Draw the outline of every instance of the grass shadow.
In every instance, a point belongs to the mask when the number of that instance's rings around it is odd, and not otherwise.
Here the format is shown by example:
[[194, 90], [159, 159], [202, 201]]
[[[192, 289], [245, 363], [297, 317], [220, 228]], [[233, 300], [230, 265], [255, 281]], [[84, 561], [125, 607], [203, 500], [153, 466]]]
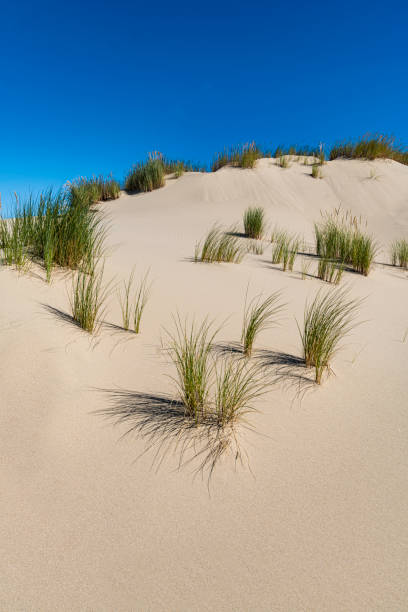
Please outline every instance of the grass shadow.
[[264, 368], [273, 368], [273, 382], [282, 384], [284, 388], [295, 388], [297, 397], [303, 397], [307, 392], [316, 388], [316, 383], [313, 376], [313, 369], [306, 367], [304, 359], [298, 356], [287, 353], [274, 351], [266, 349], [257, 349], [254, 354], [254, 358], [258, 360]]
[[121, 439], [135, 434], [145, 442], [145, 447], [136, 460], [148, 453], [152, 453], [152, 467], [157, 472], [167, 457], [171, 455], [176, 456], [178, 470], [191, 464], [194, 475], [207, 476], [209, 485], [212, 474], [220, 459], [227, 454], [234, 456], [235, 464], [244, 462], [247, 456], [240, 445], [238, 427], [220, 428], [211, 417], [198, 424], [186, 415], [184, 405], [170, 396], [143, 393], [124, 389], [97, 389], [107, 397], [107, 406], [96, 411], [94, 413], [105, 418], [116, 426], [125, 426]]

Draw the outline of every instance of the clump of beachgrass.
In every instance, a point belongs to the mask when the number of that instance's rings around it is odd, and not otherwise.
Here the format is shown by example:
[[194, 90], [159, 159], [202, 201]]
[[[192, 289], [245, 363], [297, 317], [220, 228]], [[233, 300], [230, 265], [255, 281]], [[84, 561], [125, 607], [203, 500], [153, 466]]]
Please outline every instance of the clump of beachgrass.
[[232, 426], [239, 422], [244, 420], [247, 414], [255, 410], [253, 403], [257, 398], [265, 394], [269, 389], [269, 383], [265, 375], [264, 369], [257, 363], [249, 365], [246, 360], [238, 359], [231, 355], [218, 361], [215, 370], [214, 414], [217, 424], [221, 427]]
[[391, 257], [392, 265], [397, 266], [404, 268], [408, 268], [408, 240], [404, 239], [400, 239], [393, 242], [391, 246]]
[[230, 165], [234, 167], [249, 168], [254, 168], [256, 161], [264, 155], [266, 155], [254, 141], [243, 145], [240, 145], [226, 149], [221, 153], [217, 153], [213, 161], [211, 170], [214, 172], [227, 165]]
[[144, 162], [140, 162], [132, 167], [125, 179], [125, 190], [132, 192], [148, 192], [163, 187], [165, 183], [165, 178], [166, 168], [162, 157], [160, 153], [155, 152], [155, 153], [150, 154], [148, 160]]
[[275, 264], [283, 263], [283, 270], [293, 271], [294, 263], [299, 250], [300, 240], [298, 236], [292, 235], [285, 230], [274, 229], [271, 237], [272, 247], [272, 263]]
[[363, 218], [354, 216], [350, 211], [344, 212], [339, 208], [330, 213], [326, 213], [322, 214], [322, 221], [315, 224], [316, 251], [318, 256], [327, 259], [336, 261], [348, 266], [353, 270], [365, 276], [369, 274], [371, 268], [377, 251], [377, 246], [372, 236], [366, 234], [363, 230]]
[[92, 334], [98, 331], [102, 321], [105, 311], [105, 305], [109, 292], [110, 285], [103, 285], [103, 276], [104, 268], [94, 265], [92, 272], [79, 271], [74, 275], [72, 285], [72, 291], [70, 299], [72, 317], [82, 329]]
[[212, 263], [217, 262], [240, 263], [247, 251], [239, 236], [235, 235], [234, 228], [226, 232], [217, 225], [212, 227], [204, 239], [196, 244], [194, 260], [197, 262], [205, 262]]
[[374, 135], [369, 134], [356, 141], [351, 141], [340, 143], [332, 147], [330, 154], [330, 159], [333, 160], [338, 158], [375, 160], [376, 159], [392, 159], [403, 164], [408, 164], [408, 151], [395, 141], [394, 137], [380, 134]]
[[185, 171], [183, 162], [179, 162], [176, 167], [174, 171], [174, 175], [176, 179], [177, 178], [181, 177], [184, 173]]
[[344, 269], [344, 265], [340, 262], [334, 261], [324, 257], [319, 260], [318, 264], [318, 268], [317, 277], [326, 282], [336, 284], [336, 285], [340, 283], [343, 273]]
[[183, 404], [186, 416], [190, 417], [197, 423], [201, 422], [208, 416], [209, 408], [209, 399], [214, 365], [210, 357], [214, 339], [218, 331], [206, 317], [199, 325], [194, 320], [190, 323], [187, 318], [183, 321], [179, 314], [174, 319], [175, 332], [167, 333], [169, 341], [168, 349], [176, 368], [177, 376], [173, 379], [177, 387], [179, 399]]
[[247, 289], [244, 310], [244, 316], [241, 336], [241, 340], [243, 348], [243, 352], [247, 357], [251, 356], [255, 339], [260, 332], [277, 324], [278, 316], [286, 305], [281, 302], [281, 291], [276, 291], [264, 300], [260, 294], [247, 303], [248, 291]]
[[244, 229], [245, 234], [250, 238], [257, 239], [262, 239], [265, 229], [265, 210], [261, 207], [250, 207], [245, 210], [243, 219]]
[[306, 366], [315, 368], [315, 383], [321, 384], [324, 371], [330, 371], [330, 364], [342, 341], [352, 330], [356, 326], [355, 317], [363, 300], [350, 298], [348, 289], [339, 289], [335, 288], [323, 293], [319, 291], [311, 303], [306, 304], [304, 315], [303, 328], [298, 325], [303, 349], [303, 355]]
[[92, 176], [91, 178], [81, 177], [72, 182], [67, 184], [67, 188], [69, 192], [69, 196], [74, 204], [82, 204], [90, 206], [98, 202], [111, 200], [119, 198], [120, 192], [120, 184], [111, 176], [107, 177], [101, 176]]
[[94, 261], [102, 256], [106, 231], [103, 214], [81, 198], [73, 197], [70, 190], [62, 190], [55, 192], [49, 190], [40, 193], [38, 197], [30, 196], [22, 204], [16, 197], [16, 205], [11, 219], [2, 219], [0, 223], [0, 248], [2, 249], [5, 262], [21, 268], [27, 265], [28, 260], [40, 261], [44, 264], [47, 280], [50, 281], [53, 269], [57, 266], [89, 271]]
[[247, 252], [250, 253], [257, 255], [262, 255], [264, 252], [265, 248], [265, 244], [263, 241], [254, 239], [249, 241], [248, 240], [247, 248]]
[[316, 179], [321, 178], [319, 179], [323, 178], [322, 172], [321, 169], [320, 164], [318, 164], [314, 163], [312, 166], [311, 176]]
[[133, 295], [133, 288], [135, 272], [133, 268], [128, 280], [123, 282], [123, 293], [121, 290], [118, 294], [122, 315], [122, 325], [124, 329], [128, 331], [133, 322], [133, 330], [136, 334], [140, 333], [142, 316], [150, 295], [151, 284], [148, 283], [149, 269], [141, 279], [137, 285], [135, 293]]
[[282, 168], [289, 168], [290, 166], [290, 156], [286, 155], [280, 155], [280, 157], [278, 159], [278, 165]]

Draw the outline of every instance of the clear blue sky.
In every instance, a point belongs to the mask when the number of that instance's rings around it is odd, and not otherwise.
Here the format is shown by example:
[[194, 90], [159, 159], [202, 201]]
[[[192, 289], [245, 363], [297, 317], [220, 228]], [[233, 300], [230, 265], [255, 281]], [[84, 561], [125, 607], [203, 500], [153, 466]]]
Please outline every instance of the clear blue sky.
[[408, 10], [406, 1], [352, 1], [307, 2], [298, 0], [259, 2], [212, 2], [142, 3], [119, 0], [112, 2], [7, 2], [0, 2], [0, 107], [1, 127], [0, 150], [0, 189], [4, 203], [15, 189], [21, 193], [63, 183], [78, 176], [112, 172], [120, 181], [129, 167], [152, 150], [160, 150], [168, 156], [208, 163], [217, 150], [254, 139], [264, 145], [329, 143], [369, 132], [393, 133], [408, 145]]

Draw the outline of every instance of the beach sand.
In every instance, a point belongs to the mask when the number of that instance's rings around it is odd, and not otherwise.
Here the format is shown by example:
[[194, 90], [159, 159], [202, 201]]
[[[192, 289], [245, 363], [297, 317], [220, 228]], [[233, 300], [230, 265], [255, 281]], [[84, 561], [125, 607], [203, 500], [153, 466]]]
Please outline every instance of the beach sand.
[[[274, 160], [262, 159], [254, 170], [224, 168], [214, 174], [187, 173], [153, 193], [132, 195], [101, 205], [109, 222], [105, 279], [117, 282], [127, 279], [134, 265], [137, 278], [149, 269], [153, 285], [139, 336], [120, 331], [121, 313], [115, 290], [107, 304], [106, 323], [94, 339], [68, 321], [70, 274], [58, 271], [49, 286], [38, 268], [23, 275], [6, 267], [0, 268], [0, 440], [1, 456], [0, 479], [0, 610], [5, 611], [179, 612], [230, 611], [402, 611], [408, 609], [408, 308], [408, 272], [389, 266], [388, 246], [394, 238], [408, 237], [408, 167], [392, 161], [332, 161], [323, 166], [323, 180], [312, 180], [309, 167], [294, 162], [288, 170], [277, 167]], [[144, 407], [174, 390], [174, 370], [161, 344], [176, 312], [199, 319], [207, 315], [222, 326], [219, 342], [239, 341], [245, 295], [248, 283], [250, 296], [281, 289], [287, 306], [280, 325], [262, 333], [256, 346], [275, 369], [280, 360], [282, 377], [256, 405], [258, 411], [248, 417], [253, 430], [242, 429], [243, 466], [227, 454], [211, 475], [201, 472], [199, 456], [180, 468], [180, 447], [167, 446], [156, 414], [156, 446], [151, 449], [142, 431], [125, 432], [140, 424], [140, 413], [115, 426], [108, 413], [115, 406], [125, 412], [148, 394]], [[275, 225], [299, 233], [313, 245], [313, 224], [323, 212], [340, 206], [368, 219], [368, 229], [381, 245], [374, 269], [367, 278], [346, 272], [343, 279], [355, 297], [366, 297], [359, 316], [362, 322], [333, 360], [333, 372], [320, 387], [304, 388], [290, 365], [302, 354], [296, 320], [302, 322], [305, 303], [325, 284], [315, 278], [300, 279], [301, 256], [297, 258], [293, 274], [272, 265], [270, 244], [261, 255], [248, 255], [241, 264], [197, 264], [192, 261], [195, 244], [216, 221], [228, 227], [241, 224], [243, 211], [250, 205], [264, 206], [271, 231]]]

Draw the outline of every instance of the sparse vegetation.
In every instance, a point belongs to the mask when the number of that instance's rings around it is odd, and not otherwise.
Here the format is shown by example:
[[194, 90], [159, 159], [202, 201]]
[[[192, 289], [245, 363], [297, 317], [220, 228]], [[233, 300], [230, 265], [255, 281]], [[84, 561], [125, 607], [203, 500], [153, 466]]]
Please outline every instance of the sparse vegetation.
[[288, 270], [292, 272], [295, 260], [299, 249], [300, 241], [298, 236], [292, 235], [284, 230], [275, 229], [272, 234], [271, 239], [272, 245], [272, 263], [275, 264], [283, 263], [283, 267], [284, 271]]
[[218, 262], [240, 263], [247, 251], [239, 237], [235, 234], [234, 229], [228, 232], [225, 231], [218, 226], [214, 226], [208, 233], [204, 240], [196, 244], [194, 258], [196, 262], [206, 262], [211, 263]]
[[254, 400], [263, 395], [269, 390], [269, 384], [262, 367], [257, 363], [249, 365], [246, 361], [238, 359], [232, 356], [227, 356], [217, 362], [215, 370], [215, 386], [214, 407], [215, 417], [218, 425], [223, 428], [227, 425], [231, 426], [243, 419], [246, 415], [254, 410], [253, 404]]
[[290, 156], [288, 155], [281, 155], [278, 159], [278, 165], [282, 168], [289, 168], [290, 166]]
[[0, 247], [3, 251], [5, 263], [21, 268], [27, 264], [28, 260], [41, 261], [44, 265], [48, 282], [51, 278], [52, 272], [55, 266], [79, 269], [90, 270], [94, 261], [102, 255], [105, 233], [102, 214], [91, 206], [76, 198], [71, 197], [71, 192], [61, 191], [54, 193], [50, 190], [42, 193], [35, 199], [32, 195], [21, 205], [17, 200], [12, 219], [1, 219]]
[[71, 200], [74, 205], [82, 204], [90, 206], [100, 201], [105, 201], [119, 198], [120, 192], [120, 186], [118, 182], [111, 177], [106, 178], [102, 176], [88, 178], [82, 177], [72, 182], [67, 184], [67, 186]]
[[266, 155], [254, 142], [225, 149], [222, 153], [217, 153], [213, 161], [211, 169], [214, 172], [227, 165], [244, 168], [254, 168], [257, 160]]
[[251, 238], [258, 239], [262, 239], [265, 229], [265, 210], [261, 207], [250, 207], [245, 210], [243, 221], [244, 225], [244, 231], [247, 236]]
[[363, 300], [350, 299], [348, 289], [332, 289], [324, 293], [319, 291], [314, 299], [310, 304], [306, 304], [302, 330], [298, 325], [301, 338], [306, 366], [315, 368], [315, 382], [321, 385], [323, 372], [330, 369], [330, 364], [334, 355], [337, 351], [340, 343], [344, 338], [356, 325], [354, 319]]
[[333, 261], [324, 257], [319, 260], [318, 267], [318, 271], [317, 275], [320, 279], [333, 284], [339, 284], [344, 270], [344, 266], [341, 262]]
[[408, 151], [400, 145], [396, 143], [393, 137], [385, 135], [371, 135], [369, 134], [358, 140], [340, 143], [332, 147], [330, 154], [330, 161], [338, 158], [355, 159], [363, 159], [372, 160], [381, 158], [386, 159], [392, 159], [403, 164], [408, 164]]
[[176, 367], [177, 375], [175, 381], [178, 391], [179, 398], [185, 409], [185, 414], [193, 419], [197, 424], [202, 421], [208, 416], [209, 396], [214, 365], [210, 358], [210, 354], [217, 331], [210, 322], [206, 319], [199, 325], [194, 321], [190, 324], [187, 319], [183, 322], [178, 314], [174, 319], [175, 330], [173, 334], [168, 333], [169, 343], [168, 349]]
[[247, 294], [245, 301], [243, 326], [242, 330], [241, 339], [244, 354], [248, 357], [251, 356], [255, 339], [261, 331], [271, 327], [277, 323], [277, 315], [281, 312], [285, 305], [280, 301], [281, 297], [281, 291], [276, 291], [263, 301], [261, 296], [257, 296], [247, 303]]
[[373, 238], [362, 231], [363, 220], [354, 216], [348, 211], [345, 213], [339, 208], [332, 213], [322, 215], [323, 221], [315, 224], [316, 250], [318, 256], [324, 259], [336, 261], [348, 266], [355, 271], [365, 276], [369, 274], [375, 255], [377, 248]]
[[151, 284], [148, 283], [149, 269], [140, 281], [136, 291], [136, 292], [133, 321], [134, 327], [134, 331], [136, 334], [140, 333], [140, 329], [142, 316], [150, 295]]
[[312, 166], [311, 176], [316, 179], [320, 178], [324, 178], [323, 177], [321, 169], [320, 164], [318, 164], [314, 163]]
[[149, 271], [146, 273], [137, 286], [135, 294], [133, 299], [132, 293], [134, 280], [134, 274], [135, 270], [133, 268], [128, 280], [123, 283], [123, 294], [120, 290], [118, 294], [122, 315], [122, 324], [124, 329], [128, 331], [132, 321], [133, 325], [133, 329], [136, 334], [140, 333], [140, 329], [142, 316], [149, 297], [150, 287], [148, 280]]
[[253, 239], [248, 242], [247, 247], [247, 252], [250, 253], [257, 255], [261, 255], [264, 253], [265, 247], [265, 243], [260, 240]]
[[73, 279], [72, 290], [72, 294], [70, 299], [72, 316], [81, 328], [90, 333], [97, 332], [102, 322], [104, 311], [105, 303], [109, 293], [109, 285], [103, 287], [103, 266], [97, 269], [95, 266], [91, 273], [80, 271], [76, 273]]
[[147, 161], [136, 164], [129, 172], [125, 180], [125, 190], [132, 192], [148, 192], [163, 187], [165, 183], [165, 167], [161, 156], [151, 155]]
[[408, 240], [402, 239], [394, 242], [391, 246], [391, 257], [392, 265], [397, 266], [404, 268], [408, 268]]

